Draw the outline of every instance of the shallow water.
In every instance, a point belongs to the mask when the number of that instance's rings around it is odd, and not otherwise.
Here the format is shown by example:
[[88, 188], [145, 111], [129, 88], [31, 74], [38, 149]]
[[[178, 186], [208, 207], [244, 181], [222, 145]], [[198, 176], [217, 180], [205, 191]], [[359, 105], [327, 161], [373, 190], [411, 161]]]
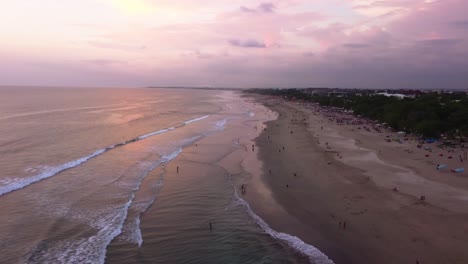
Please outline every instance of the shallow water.
[[231, 92], [197, 90], [135, 89], [20, 88], [19, 88], [0, 88], [0, 199], [0, 253], [3, 261], [10, 263], [270, 263], [309, 263], [309, 257], [266, 230], [236, 192], [231, 177], [216, 161], [240, 147], [229, 134], [228, 127], [236, 120], [248, 120], [256, 115], [250, 110], [253, 106]]

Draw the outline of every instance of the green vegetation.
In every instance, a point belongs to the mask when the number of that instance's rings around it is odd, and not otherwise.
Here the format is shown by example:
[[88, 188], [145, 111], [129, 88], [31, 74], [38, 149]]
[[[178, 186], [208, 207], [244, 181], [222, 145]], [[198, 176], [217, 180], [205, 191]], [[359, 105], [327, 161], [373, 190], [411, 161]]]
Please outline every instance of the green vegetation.
[[468, 136], [468, 96], [464, 93], [423, 93], [414, 98], [407, 97], [402, 99], [377, 94], [370, 91], [360, 91], [356, 90], [343, 92], [338, 94], [313, 94], [309, 89], [252, 89], [245, 91], [248, 93], [254, 93], [268, 95], [280, 96], [287, 99], [291, 99], [309, 101], [318, 103], [323, 106], [332, 106], [354, 111], [355, 114], [375, 120], [381, 123], [385, 123], [394, 129], [401, 130], [426, 137], [439, 137], [443, 134], [450, 138], [460, 138]]

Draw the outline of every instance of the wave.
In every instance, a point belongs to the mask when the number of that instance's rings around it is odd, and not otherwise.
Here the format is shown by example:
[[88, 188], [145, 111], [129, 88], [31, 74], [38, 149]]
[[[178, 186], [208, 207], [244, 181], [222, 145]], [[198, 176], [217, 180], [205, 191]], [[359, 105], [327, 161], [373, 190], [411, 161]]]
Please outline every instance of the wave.
[[[146, 211], [156, 200], [156, 192], [150, 199], [140, 204], [139, 202], [138, 213], [133, 223], [133, 230], [129, 231], [132, 233], [129, 237], [128, 235], [127, 241], [131, 243], [136, 243], [140, 247], [142, 246], [143, 242], [142, 234], [140, 226], [141, 221], [140, 218], [142, 214], [146, 212]], [[199, 136], [190, 139], [189, 138], [190, 142], [185, 142], [182, 147], [180, 147], [175, 151], [171, 154], [165, 155], [161, 158], [161, 163], [167, 163], [171, 161], [177, 157], [182, 151], [184, 146], [188, 145], [194, 142], [200, 138]], [[161, 188], [163, 184], [165, 172], [161, 177], [161, 179], [156, 183], [157, 187]], [[152, 169], [148, 171], [144, 177], [146, 177]]]
[[276, 239], [284, 242], [296, 251], [309, 257], [310, 262], [314, 264], [333, 264], [334, 262], [330, 259], [326, 255], [316, 248], [304, 242], [299, 238], [295, 236], [290, 235], [286, 233], [278, 232], [269, 227], [269, 225], [261, 218], [256, 214], [253, 211], [248, 203], [238, 195], [236, 188], [235, 188], [233, 184], [234, 191], [234, 195], [238, 203], [244, 206], [250, 216], [257, 224], [264, 231], [272, 237]]
[[172, 128], [169, 128], [153, 132], [137, 137], [139, 138], [136, 139], [140, 140], [150, 137], [160, 134], [173, 130], [177, 129], [174, 127], [170, 127]]
[[209, 115], [207, 115], [193, 119], [183, 122], [183, 124], [187, 125], [188, 124], [198, 121], [202, 120], [209, 117]]
[[[112, 230], [108, 236], [104, 238], [104, 242], [101, 248], [101, 252], [99, 254], [99, 262], [97, 263], [105, 263], [106, 251], [107, 247], [112, 241], [112, 240], [120, 234], [122, 230], [123, 226], [128, 214], [128, 210], [136, 194], [132, 193], [131, 197], [127, 203], [124, 206], [122, 210], [121, 217], [117, 219], [118, 224], [116, 229]], [[106, 230], [110, 227], [106, 227], [106, 228], [100, 231], [99, 234], [103, 231], [108, 231]], [[105, 233], [109, 233], [110, 232], [103, 232]]]
[[99, 221], [101, 224], [99, 231], [94, 235], [92, 236], [71, 241], [61, 241], [56, 248], [52, 248], [48, 245], [37, 249], [28, 260], [27, 263], [105, 263], [106, 252], [107, 247], [115, 237], [121, 233], [129, 208], [134, 198], [134, 194], [131, 194], [128, 198], [127, 202], [119, 207], [120, 208], [110, 215], [99, 215]]
[[141, 232], [140, 223], [141, 225], [140, 214], [139, 216], [135, 218], [135, 224], [136, 228], [134, 234], [135, 234], [134, 236], [137, 244], [140, 249], [143, 243], [142, 230]]
[[[133, 224], [133, 228], [129, 227], [132, 231], [129, 232], [132, 234], [127, 241], [131, 243], [134, 243], [138, 245], [138, 247], [141, 247], [143, 243], [143, 240], [141, 228], [140, 223], [141, 225], [141, 215], [146, 212], [146, 211], [156, 200], [157, 194], [154, 194], [151, 199], [147, 201], [148, 202], [142, 204], [136, 217]], [[158, 181], [157, 185], [160, 189], [161, 188], [163, 184], [163, 175], [162, 178]]]
[[[51, 177], [63, 171], [80, 165], [95, 157], [104, 153], [109, 149], [100, 149], [89, 155], [78, 159], [73, 161], [68, 162], [61, 165], [57, 166], [50, 167], [44, 171], [32, 177], [26, 178], [20, 178], [9, 180], [9, 184], [0, 187], [0, 196], [23, 188], [27, 186], [37, 182]], [[114, 145], [108, 148], [111, 149], [116, 147]]]
[[178, 149], [172, 153], [168, 155], [164, 155], [161, 159], [162, 162], [165, 163], [170, 161], [176, 158], [182, 151], [182, 147], [178, 147]]
[[216, 128], [220, 130], [223, 130], [225, 128], [227, 121], [228, 120], [224, 119], [222, 120], [221, 120], [215, 123]]
[[[131, 234], [127, 234], [124, 238], [127, 242], [137, 244], [140, 248], [143, 243], [142, 232], [140, 226], [141, 221], [140, 218], [143, 213], [145, 213], [148, 208], [152, 206], [156, 200], [157, 196], [157, 192], [153, 192], [153, 194], [150, 198], [144, 201], [139, 202], [136, 204], [132, 204], [132, 208], [138, 212], [135, 219], [129, 222], [125, 229]], [[153, 170], [158, 166], [163, 163], [167, 163], [171, 161], [177, 157], [183, 150], [183, 148], [194, 143], [203, 137], [199, 135], [194, 137], [183, 140], [180, 142], [181, 144], [175, 151], [169, 154], [161, 156], [160, 163], [148, 170], [143, 177], [142, 180]], [[161, 176], [155, 187], [159, 189], [163, 186], [165, 171]]]
[[[96, 227], [99, 229], [96, 235], [90, 237], [64, 243], [59, 248], [48, 254], [38, 254], [35, 261], [44, 262], [56, 261], [62, 263], [105, 263], [107, 248], [112, 241], [126, 230], [130, 229], [130, 233], [127, 239], [141, 246], [143, 241], [140, 225], [140, 215], [149, 208], [157, 196], [155, 196], [147, 202], [143, 204], [140, 203], [138, 208], [132, 208], [135, 206], [134, 201], [136, 198], [136, 193], [140, 188], [143, 181], [149, 173], [157, 167], [174, 159], [182, 152], [182, 148], [180, 147], [173, 152], [163, 156], [149, 167], [145, 171], [139, 178], [132, 191], [127, 202], [111, 215], [101, 215]], [[136, 209], [138, 212], [135, 218], [128, 220], [130, 208]], [[158, 185], [162, 185], [161, 179]]]
[[[49, 167], [44, 171], [34, 176], [26, 178], [6, 179], [3, 181], [9, 183], [5, 185], [0, 187], [0, 197], [8, 193], [22, 189], [32, 184], [51, 177], [56, 175], [64, 171], [78, 166], [106, 152], [119, 147], [150, 137], [164, 133], [174, 130], [179, 127], [172, 127], [156, 131], [116, 144], [97, 150], [93, 153], [84, 157], [59, 165]], [[210, 116], [206, 115], [201, 117], [189, 120], [181, 123], [185, 125], [202, 120]]]
[[254, 117], [256, 114], [254, 112], [248, 111], [247, 114], [249, 117]]
[[[129, 209], [137, 213], [132, 217], [134, 219], [127, 219], [123, 229], [122, 235], [121, 239], [122, 239], [130, 243], [134, 243], [141, 247], [143, 243], [142, 233], [140, 226], [141, 221], [140, 218], [143, 213], [155, 202], [158, 192], [154, 191], [151, 196], [141, 201], [134, 202]], [[141, 184], [148, 174], [161, 164], [167, 163], [171, 161], [177, 157], [182, 151], [182, 147], [178, 147], [175, 151], [167, 155], [163, 155], [159, 161], [154, 164], [144, 172], [141, 178], [134, 191], [135, 195], [140, 188]], [[154, 187], [158, 189], [162, 188], [164, 177], [164, 172]]]

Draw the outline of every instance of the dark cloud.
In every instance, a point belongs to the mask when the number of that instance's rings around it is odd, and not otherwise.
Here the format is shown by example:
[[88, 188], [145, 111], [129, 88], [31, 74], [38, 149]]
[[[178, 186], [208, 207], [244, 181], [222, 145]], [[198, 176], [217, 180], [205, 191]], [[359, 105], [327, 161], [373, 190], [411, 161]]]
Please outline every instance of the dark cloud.
[[271, 3], [263, 3], [259, 5], [258, 10], [259, 10], [266, 13], [270, 13], [274, 12], [275, 8], [275, 5]]
[[459, 28], [467, 28], [468, 30], [468, 20], [457, 20], [459, 21], [455, 21], [450, 24], [453, 26]]
[[261, 4], [255, 8], [251, 8], [243, 6], [239, 7], [242, 12], [249, 13], [273, 13], [276, 7], [273, 3], [270, 3], [266, 2]]
[[186, 57], [194, 57], [198, 59], [212, 59], [214, 56], [212, 54], [204, 52], [197, 50], [193, 50], [195, 51], [186, 52], [181, 54], [181, 56]]
[[431, 39], [418, 41], [418, 43], [427, 46], [432, 46], [443, 47], [452, 46], [457, 44], [463, 41], [463, 39], [451, 38], [441, 38], [437, 39]]
[[366, 48], [370, 46], [369, 44], [357, 43], [346, 43], [342, 45], [342, 46], [346, 48], [357, 49]]
[[[255, 60], [250, 56], [244, 56], [244, 60], [237, 58], [223, 58], [219, 60], [212, 60], [213, 64], [206, 65], [208, 72], [216, 72], [217, 79], [222, 79], [227, 83], [235, 83], [240, 86], [247, 87], [339, 87], [378, 88], [415, 88], [426, 89], [449, 88], [465, 88], [468, 80], [468, 69], [464, 60], [454, 61], [451, 57], [447, 59], [446, 54], [441, 54], [426, 61], [424, 57], [411, 51], [401, 50], [398, 54], [376, 57], [371, 54], [367, 56], [356, 56], [349, 52], [338, 55], [330, 54], [330, 56], [317, 54], [313, 57], [308, 57], [301, 54], [292, 55], [286, 58], [273, 55], [262, 57], [262, 60]], [[244, 76], [239, 80], [238, 75]]]
[[242, 12], [251, 13], [255, 13], [256, 11], [257, 10], [253, 9], [243, 6], [241, 6], [240, 9]]
[[352, 7], [355, 9], [369, 9], [377, 7], [395, 7], [410, 6], [421, 2], [421, 0], [380, 0], [378, 1], [372, 1], [368, 3], [364, 4], [354, 4]]
[[260, 42], [256, 40], [250, 39], [242, 41], [243, 40], [236, 39], [232, 39], [228, 41], [230, 45], [238, 47], [249, 48], [266, 48], [266, 45], [262, 42]]

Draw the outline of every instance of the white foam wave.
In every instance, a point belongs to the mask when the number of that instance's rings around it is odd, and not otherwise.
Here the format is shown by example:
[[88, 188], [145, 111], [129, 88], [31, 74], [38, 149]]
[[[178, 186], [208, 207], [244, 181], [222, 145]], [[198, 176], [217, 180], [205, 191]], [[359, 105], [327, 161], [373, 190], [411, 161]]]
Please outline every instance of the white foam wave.
[[165, 163], [170, 161], [174, 159], [182, 152], [182, 148], [180, 146], [177, 150], [170, 154], [166, 155], [163, 156], [161, 160], [163, 161], [161, 162], [165, 162]]
[[[71, 247], [67, 247], [68, 256], [63, 263], [75, 263], [77, 259], [81, 263], [105, 263], [106, 251], [109, 244], [126, 229], [132, 230], [128, 239], [128, 240], [133, 241], [141, 247], [143, 240], [140, 225], [140, 217], [143, 212], [147, 210], [154, 201], [156, 197], [154, 195], [149, 203], [145, 203], [140, 209], [136, 217], [129, 224], [127, 221], [128, 212], [130, 207], [134, 205], [133, 202], [136, 193], [140, 188], [143, 181], [149, 173], [161, 164], [166, 163], [175, 158], [182, 152], [182, 148], [178, 148], [177, 150], [167, 155], [162, 156], [160, 160], [151, 165], [143, 174], [139, 179], [134, 188], [130, 199], [114, 217], [110, 220], [104, 219], [100, 219], [100, 226], [103, 226], [97, 235], [82, 241], [73, 250], [73, 244]], [[125, 227], [125, 223], [131, 226]]]
[[[121, 217], [117, 218], [116, 222], [118, 223], [117, 227], [112, 231], [111, 231], [109, 236], [107, 236], [103, 244], [104, 244], [100, 253], [99, 263], [105, 263], [106, 251], [107, 246], [111, 243], [113, 239], [121, 233], [126, 217], [127, 219], [128, 210], [135, 196], [133, 192], [131, 196], [131, 197], [127, 203], [124, 206], [121, 212]], [[103, 230], [106, 231], [105, 229], [109, 229], [107, 227]]]
[[104, 216], [100, 216], [100, 219], [103, 224], [101, 229], [93, 236], [72, 241], [64, 242], [57, 248], [46, 253], [42, 254], [38, 254], [32, 258], [30, 262], [35, 263], [101, 263], [105, 263], [106, 249], [113, 239], [121, 233], [129, 208], [134, 198], [134, 194], [132, 194], [127, 202], [117, 211], [112, 215]]
[[227, 121], [228, 120], [225, 119], [221, 120], [215, 123], [216, 128], [220, 130], [223, 130], [225, 127], [227, 123]]
[[310, 262], [314, 264], [333, 264], [334, 262], [330, 259], [326, 255], [316, 248], [304, 242], [300, 238], [291, 235], [273, 230], [264, 220], [254, 213], [249, 204], [243, 199], [239, 196], [235, 187], [234, 188], [234, 193], [235, 197], [239, 204], [243, 205], [246, 209], [251, 218], [269, 235], [274, 238], [282, 241], [289, 245], [293, 249], [309, 257]]
[[189, 145], [192, 144], [197, 141], [203, 137], [202, 135], [199, 135], [192, 137], [181, 141], [181, 146], [184, 147]]
[[[26, 178], [19, 178], [13, 179], [6, 185], [0, 187], [0, 196], [8, 193], [14, 191], [21, 189], [29, 185], [37, 182], [51, 177], [63, 171], [77, 166], [84, 163], [89, 160], [97, 156], [98, 156], [107, 151], [107, 147], [106, 149], [100, 149], [89, 155], [70, 162], [57, 166], [50, 167], [44, 171], [32, 177]], [[110, 149], [115, 148], [111, 147]]]
[[[139, 248], [143, 244], [143, 240], [140, 225], [141, 220], [140, 219], [141, 215], [154, 203], [156, 199], [157, 193], [154, 193], [150, 198], [144, 201], [139, 202], [136, 204], [132, 204], [132, 209], [138, 212], [135, 219], [128, 221], [125, 227], [125, 233], [124, 239], [128, 242], [137, 244]], [[141, 183], [146, 176], [153, 170], [162, 163], [166, 163], [176, 158], [182, 151], [182, 147], [179, 147], [173, 152], [167, 155], [163, 155], [160, 161], [149, 169], [145, 173], [137, 187], [135, 193], [140, 187]], [[161, 188], [163, 184], [163, 174], [162, 178], [158, 182], [155, 187]]]
[[171, 128], [164, 129], [149, 133], [138, 137], [138, 140], [140, 140], [150, 137], [164, 133], [169, 131], [177, 129], [175, 127], [171, 127]]
[[[40, 173], [34, 176], [26, 178], [4, 179], [2, 183], [7, 182], [9, 183], [0, 187], [0, 197], [6, 194], [26, 187], [32, 184], [51, 177], [56, 175], [61, 172], [78, 166], [86, 162], [91, 159], [100, 155], [108, 151], [121, 146], [157, 135], [171, 131], [177, 129], [175, 127], [168, 128], [152, 132], [117, 144], [109, 146], [105, 148], [97, 150], [93, 153], [84, 157], [59, 165], [49, 167]], [[188, 124], [204, 119], [208, 117], [208, 115], [193, 119], [183, 122], [184, 125]]]
[[141, 247], [143, 243], [142, 232], [140, 226], [141, 222], [140, 218], [140, 214], [135, 220], [135, 224], [136, 228], [134, 233], [135, 235], [135, 239], [138, 245], [138, 247]]
[[195, 118], [184, 122], [182, 123], [186, 125], [188, 124], [202, 120], [209, 117], [209, 115], [206, 115], [201, 117]]

